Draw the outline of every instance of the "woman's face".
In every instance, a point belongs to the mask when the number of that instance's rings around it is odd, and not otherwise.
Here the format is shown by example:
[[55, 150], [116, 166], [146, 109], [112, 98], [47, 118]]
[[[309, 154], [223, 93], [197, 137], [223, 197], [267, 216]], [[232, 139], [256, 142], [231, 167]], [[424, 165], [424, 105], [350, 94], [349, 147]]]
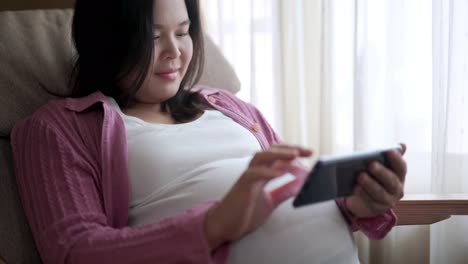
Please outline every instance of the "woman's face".
[[154, 0], [154, 8], [153, 12], [154, 22], [154, 56], [153, 61], [142, 87], [137, 91], [136, 98], [137, 103], [151, 104], [160, 103], [174, 96], [178, 90], [192, 58], [193, 50], [193, 43], [189, 31], [190, 23], [186, 7], [184, 0]]

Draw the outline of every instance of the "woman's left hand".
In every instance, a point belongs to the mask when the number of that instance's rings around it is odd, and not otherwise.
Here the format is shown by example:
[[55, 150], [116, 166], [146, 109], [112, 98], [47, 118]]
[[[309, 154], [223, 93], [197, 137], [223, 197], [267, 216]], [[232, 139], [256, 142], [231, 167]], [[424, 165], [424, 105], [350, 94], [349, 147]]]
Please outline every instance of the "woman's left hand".
[[372, 162], [369, 166], [367, 171], [360, 174], [352, 196], [346, 198], [347, 209], [356, 217], [371, 217], [376, 216], [385, 212], [389, 209], [394, 207], [397, 202], [404, 196], [404, 184], [407, 171], [407, 165], [402, 156], [406, 150], [406, 145], [401, 144], [403, 150], [401, 155], [398, 151], [391, 151], [386, 155], [392, 169], [387, 168], [378, 162]]

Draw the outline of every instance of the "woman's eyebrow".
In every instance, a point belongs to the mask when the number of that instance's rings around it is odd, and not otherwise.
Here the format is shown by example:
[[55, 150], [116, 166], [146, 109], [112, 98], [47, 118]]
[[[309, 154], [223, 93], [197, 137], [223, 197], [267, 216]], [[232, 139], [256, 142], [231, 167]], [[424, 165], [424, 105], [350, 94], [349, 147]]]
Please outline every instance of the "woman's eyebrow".
[[[177, 27], [181, 27], [183, 26], [190, 25], [190, 20], [186, 20], [182, 22], [177, 25]], [[157, 29], [162, 29], [166, 28], [166, 26], [159, 24], [154, 24], [154, 28]]]

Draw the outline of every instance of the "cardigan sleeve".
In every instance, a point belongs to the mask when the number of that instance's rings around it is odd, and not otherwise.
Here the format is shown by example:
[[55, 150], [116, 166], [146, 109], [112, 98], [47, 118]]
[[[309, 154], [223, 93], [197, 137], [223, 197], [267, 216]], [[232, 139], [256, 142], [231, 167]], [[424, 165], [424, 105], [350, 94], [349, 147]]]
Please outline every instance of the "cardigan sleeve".
[[152, 224], [136, 227], [115, 228], [109, 225], [104, 210], [102, 199], [103, 194], [98, 179], [99, 169], [76, 147], [79, 141], [68, 137], [58, 129], [45, 120], [31, 118], [15, 126], [12, 135], [12, 145], [17, 181], [23, 206], [39, 252], [44, 263], [219, 263], [224, 263], [227, 258], [227, 246], [222, 246], [211, 253], [203, 231], [203, 224], [206, 211], [217, 202], [207, 202], [174, 216], [168, 217]]
[[358, 230], [362, 232], [370, 239], [375, 240], [379, 240], [384, 238], [391, 230], [395, 226], [397, 221], [397, 217], [392, 208], [383, 213], [379, 215], [372, 217], [364, 218], [360, 218], [353, 216], [346, 206], [345, 198], [340, 198], [335, 200], [341, 212], [345, 218], [349, 225], [351, 230], [354, 232]]

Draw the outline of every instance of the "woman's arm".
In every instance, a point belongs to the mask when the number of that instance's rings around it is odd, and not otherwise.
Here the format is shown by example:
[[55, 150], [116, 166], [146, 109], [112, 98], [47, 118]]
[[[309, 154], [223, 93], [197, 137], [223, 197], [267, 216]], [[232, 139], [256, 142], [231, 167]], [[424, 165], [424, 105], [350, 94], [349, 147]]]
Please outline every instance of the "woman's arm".
[[99, 168], [92, 165], [100, 162], [92, 162], [70, 144], [70, 140], [55, 127], [38, 118], [33, 118], [18, 125], [14, 130], [12, 138], [16, 175], [24, 210], [26, 214], [39, 251], [44, 263], [149, 263], [153, 262], [174, 263], [223, 263], [227, 256], [227, 251], [221, 248], [215, 252], [211, 252], [204, 231], [204, 220], [206, 211], [212, 206], [213, 202], [206, 203], [180, 214], [166, 218], [156, 223], [138, 227], [113, 228], [108, 222], [103, 203], [103, 195], [100, 180], [94, 176], [99, 174]]

